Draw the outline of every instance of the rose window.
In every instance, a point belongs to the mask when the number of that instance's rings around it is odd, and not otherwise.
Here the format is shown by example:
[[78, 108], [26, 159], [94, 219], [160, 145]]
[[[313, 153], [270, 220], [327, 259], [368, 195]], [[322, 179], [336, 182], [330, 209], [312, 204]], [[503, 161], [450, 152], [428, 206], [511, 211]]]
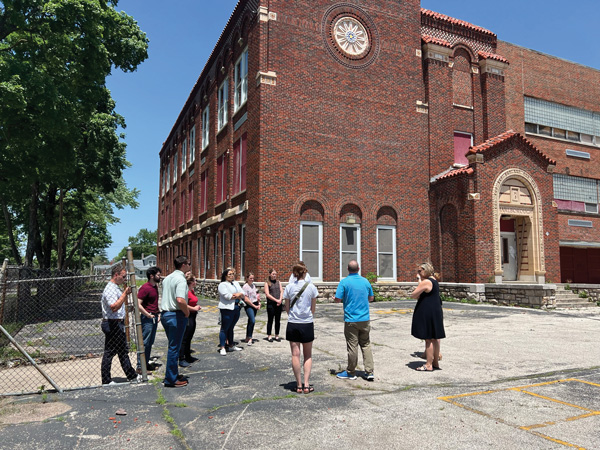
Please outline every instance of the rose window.
[[335, 41], [341, 50], [348, 55], [356, 57], [362, 55], [368, 50], [369, 44], [369, 40], [367, 31], [361, 23], [352, 17], [343, 17], [336, 22], [334, 26], [333, 33]]

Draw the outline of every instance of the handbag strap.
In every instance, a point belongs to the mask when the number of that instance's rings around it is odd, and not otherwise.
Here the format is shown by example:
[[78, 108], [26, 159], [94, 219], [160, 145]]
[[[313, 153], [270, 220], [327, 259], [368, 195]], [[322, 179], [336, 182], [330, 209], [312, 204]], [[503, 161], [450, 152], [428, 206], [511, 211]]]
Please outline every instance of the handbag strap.
[[300, 290], [294, 297], [290, 306], [290, 310], [291, 310], [300, 296], [301, 296], [305, 289], [310, 283], [311, 282], [305, 282], [305, 283]]

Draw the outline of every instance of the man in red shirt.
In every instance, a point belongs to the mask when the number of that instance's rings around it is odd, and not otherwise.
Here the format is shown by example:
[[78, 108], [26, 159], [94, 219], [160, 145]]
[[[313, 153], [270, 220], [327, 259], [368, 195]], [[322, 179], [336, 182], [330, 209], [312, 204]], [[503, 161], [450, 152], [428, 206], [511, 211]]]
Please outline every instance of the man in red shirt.
[[[141, 286], [138, 292], [138, 303], [140, 312], [144, 345], [146, 360], [146, 367], [148, 371], [156, 370], [156, 366], [150, 363], [151, 350], [155, 339], [157, 327], [160, 318], [158, 285], [161, 279], [161, 269], [157, 267], [150, 267], [147, 271], [148, 282]], [[137, 372], [141, 374], [141, 361], [138, 355]]]

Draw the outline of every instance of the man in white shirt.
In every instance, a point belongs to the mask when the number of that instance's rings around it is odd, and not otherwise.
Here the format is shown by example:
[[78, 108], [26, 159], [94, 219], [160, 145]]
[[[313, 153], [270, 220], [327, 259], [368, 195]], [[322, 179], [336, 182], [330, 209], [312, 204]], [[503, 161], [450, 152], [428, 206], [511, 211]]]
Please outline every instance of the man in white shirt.
[[111, 275], [111, 279], [103, 291], [101, 299], [103, 320], [102, 321], [101, 328], [105, 336], [105, 346], [101, 366], [101, 376], [103, 385], [112, 384], [111, 373], [112, 360], [115, 355], [118, 355], [121, 366], [128, 380], [133, 381], [137, 379], [137, 374], [129, 359], [128, 350], [128, 345], [125, 332], [124, 318], [125, 316], [125, 302], [128, 295], [132, 292], [129, 286], [123, 291], [118, 287], [124, 283], [126, 275], [126, 270], [119, 265], [112, 268]]

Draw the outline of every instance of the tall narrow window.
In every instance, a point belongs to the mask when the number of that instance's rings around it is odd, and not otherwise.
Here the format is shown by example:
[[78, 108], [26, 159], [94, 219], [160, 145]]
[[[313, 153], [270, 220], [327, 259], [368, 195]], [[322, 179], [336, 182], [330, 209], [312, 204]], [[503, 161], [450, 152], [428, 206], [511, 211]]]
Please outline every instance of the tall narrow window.
[[340, 230], [340, 278], [346, 277], [347, 271], [348, 261], [355, 260], [360, 264], [360, 228], [355, 225], [341, 225]]
[[300, 260], [304, 261], [312, 278], [318, 279], [322, 278], [322, 223], [320, 222], [300, 222]]
[[471, 107], [473, 106], [473, 93], [471, 67], [471, 63], [469, 55], [464, 49], [458, 49], [454, 57], [454, 63], [452, 67], [453, 99], [453, 103], [456, 105]]
[[192, 182], [188, 188], [189, 191], [188, 196], [188, 214], [187, 218], [188, 220], [192, 220], [194, 211], [194, 185]]
[[209, 106], [207, 106], [204, 110], [202, 114], [202, 149], [204, 149], [208, 146], [209, 142], [209, 132], [210, 128], [209, 123]]
[[241, 272], [240, 277], [243, 278], [245, 277], [246, 263], [245, 265], [246, 253], [246, 226], [242, 224], [241, 228], [240, 237], [240, 268]]
[[231, 263], [230, 267], [234, 268], [235, 270], [235, 265], [236, 259], [235, 260], [236, 253], [235, 255], [236, 233], [235, 235], [236, 230], [233, 226], [230, 230], [230, 239], [231, 259]]
[[246, 190], [246, 172], [247, 150], [247, 133], [244, 133], [241, 138], [234, 145], [234, 159], [233, 163], [234, 167], [234, 176], [232, 194], [234, 195]]
[[170, 163], [171, 162], [167, 163], [166, 172], [166, 190], [167, 192], [170, 188], [170, 183], [171, 185], [170, 178]]
[[200, 214], [201, 214], [207, 211], [207, 188], [208, 184], [207, 175], [207, 170], [205, 170], [201, 175], [201, 183], [199, 195], [200, 197]]
[[168, 206], [166, 206], [165, 211], [165, 233], [168, 233], [170, 229], [170, 207]]
[[218, 257], [219, 253], [218, 251], [219, 241], [219, 237], [218, 232], [214, 234], [214, 264], [215, 278], [219, 278], [218, 269]]
[[228, 158], [226, 153], [217, 158], [217, 180], [216, 203], [217, 205], [223, 202], [227, 199], [227, 176]]
[[182, 188], [181, 191], [180, 213], [180, 224], [184, 224], [186, 220], [186, 208], [187, 204], [186, 199], [186, 192], [184, 188]]
[[226, 262], [226, 232], [224, 229], [221, 233], [221, 258], [222, 270], [226, 269], [225, 268]]
[[396, 232], [395, 227], [387, 226], [377, 226], [377, 273], [378, 279], [389, 280], [396, 281]]
[[176, 215], [177, 203], [175, 199], [174, 199], [172, 203], [172, 207], [170, 221], [170, 225], [172, 230], [175, 229], [176, 225]]
[[220, 130], [227, 124], [228, 120], [228, 79], [226, 79], [221, 85], [218, 92], [218, 130]]
[[198, 272], [199, 276], [201, 276], [203, 267], [201, 255], [202, 252], [201, 239], [202, 238], [198, 238], [197, 241], [197, 248]]
[[190, 163], [191, 165], [195, 160], [195, 140], [196, 128], [194, 124], [191, 129], [189, 135], [189, 140], [188, 144], [190, 156], [189, 155]]
[[210, 270], [209, 263], [208, 251], [209, 249], [209, 239], [206, 235], [204, 238], [203, 255], [204, 265], [203, 263], [204, 273], [204, 277], [206, 280], [208, 273], [209, 268]]
[[234, 107], [234, 111], [236, 111], [247, 101], [248, 77], [248, 49], [246, 48], [236, 63], [235, 68], [235, 86]]
[[187, 141], [184, 136], [182, 144], [182, 150], [181, 169], [181, 170], [182, 175], [185, 171], [187, 167]]
[[177, 181], [178, 173], [178, 157], [177, 152], [174, 156], [173, 161], [173, 181], [174, 185]]
[[460, 132], [454, 132], [454, 160], [455, 164], [468, 165], [468, 161], [466, 155], [469, 149], [472, 144], [472, 135], [468, 133]]

